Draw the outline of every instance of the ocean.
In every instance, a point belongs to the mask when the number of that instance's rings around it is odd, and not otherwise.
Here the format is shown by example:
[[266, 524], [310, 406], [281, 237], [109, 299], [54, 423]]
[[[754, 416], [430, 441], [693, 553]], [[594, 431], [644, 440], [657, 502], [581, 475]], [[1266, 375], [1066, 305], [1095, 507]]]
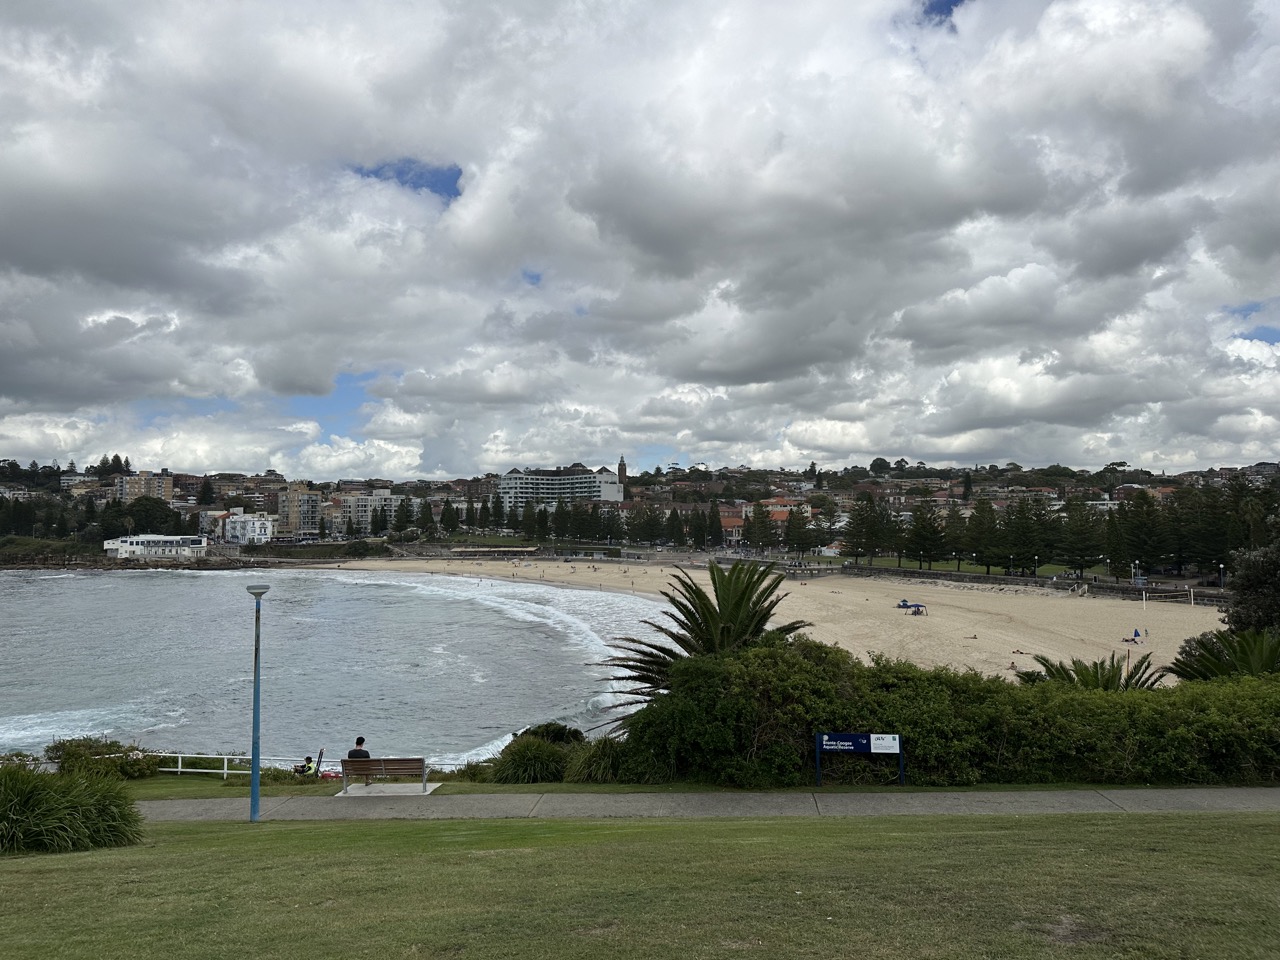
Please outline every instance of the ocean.
[[244, 587], [257, 581], [271, 586], [262, 601], [261, 644], [262, 669], [261, 746], [263, 757], [342, 756], [360, 734], [375, 755], [425, 756], [441, 764], [487, 757], [526, 725], [555, 720], [587, 729], [616, 720], [618, 695], [603, 660], [616, 636], [657, 637], [639, 621], [659, 617], [664, 606], [649, 598], [504, 581], [422, 574], [336, 570], [281, 569], [265, 571], [104, 571], [98, 572], [0, 571], [0, 753], [17, 750], [38, 753], [54, 739], [97, 734], [153, 749], [198, 753], [248, 753], [251, 745], [254, 602]]

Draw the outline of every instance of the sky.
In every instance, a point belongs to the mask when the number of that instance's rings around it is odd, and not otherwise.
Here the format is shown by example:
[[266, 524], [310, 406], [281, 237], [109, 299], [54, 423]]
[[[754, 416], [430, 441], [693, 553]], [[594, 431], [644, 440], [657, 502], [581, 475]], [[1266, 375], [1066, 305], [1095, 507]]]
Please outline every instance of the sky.
[[670, 0], [461, 0], [376, 3], [9, 0], [0, 7], [0, 457], [86, 465], [118, 452], [136, 467], [191, 472], [278, 470], [291, 478], [454, 478], [523, 467], [627, 462], [632, 473], [667, 463], [840, 468], [882, 457], [941, 465], [1058, 463], [1093, 469], [1117, 459], [1158, 473], [1280, 459], [1280, 13], [1272, 0]]

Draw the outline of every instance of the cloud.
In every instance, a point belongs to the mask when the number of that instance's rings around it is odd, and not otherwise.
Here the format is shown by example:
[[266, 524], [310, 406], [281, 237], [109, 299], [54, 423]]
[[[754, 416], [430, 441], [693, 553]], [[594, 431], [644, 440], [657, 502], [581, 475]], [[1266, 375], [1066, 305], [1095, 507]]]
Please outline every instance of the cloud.
[[1173, 469], [1277, 456], [1267, 444], [1280, 413], [1274, 337], [1280, 290], [1280, 17], [1270, 4], [1088, 0], [827, 3], [625, 2], [586, 7], [565, 1], [536, 5], [403, 4], [358, 18], [346, 4], [31, 4], [0, 11], [0, 457], [94, 461], [106, 450], [172, 470], [279, 469], [299, 475], [450, 476], [666, 451], [692, 462], [843, 466], [886, 455], [940, 462], [1158, 463]]

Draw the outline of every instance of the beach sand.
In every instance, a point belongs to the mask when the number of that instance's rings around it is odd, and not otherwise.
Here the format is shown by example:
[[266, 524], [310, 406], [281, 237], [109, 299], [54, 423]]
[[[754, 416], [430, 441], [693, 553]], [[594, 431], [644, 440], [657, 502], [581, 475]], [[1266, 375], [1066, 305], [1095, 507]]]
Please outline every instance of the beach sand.
[[[1072, 595], [1057, 590], [834, 575], [803, 581], [788, 580], [782, 588], [788, 595], [778, 608], [777, 621], [806, 620], [814, 625], [804, 631], [814, 639], [837, 645], [865, 658], [867, 652], [878, 652], [926, 667], [946, 665], [959, 669], [971, 668], [990, 675], [1012, 676], [1011, 663], [1022, 669], [1036, 667], [1031, 655], [1044, 653], [1053, 659], [1103, 659], [1113, 651], [1135, 657], [1151, 651], [1154, 666], [1170, 663], [1185, 638], [1223, 627], [1217, 607], [1166, 602], [1147, 602]], [[593, 590], [659, 596], [677, 570], [672, 563], [653, 563], [544, 560], [441, 560], [355, 560], [332, 565], [344, 569], [375, 570], [515, 580]], [[928, 615], [913, 615], [895, 606], [902, 599], [926, 605]], [[706, 569], [686, 567], [695, 580], [707, 584]], [[1143, 635], [1141, 644], [1123, 642], [1137, 630]], [[641, 631], [640, 639], [657, 639], [658, 633]]]

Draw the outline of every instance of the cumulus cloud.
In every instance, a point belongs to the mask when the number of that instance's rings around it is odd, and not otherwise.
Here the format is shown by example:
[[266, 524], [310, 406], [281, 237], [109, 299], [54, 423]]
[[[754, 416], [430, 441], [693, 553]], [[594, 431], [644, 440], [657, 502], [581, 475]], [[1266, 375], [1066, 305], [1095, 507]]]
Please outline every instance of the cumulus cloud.
[[51, 3], [9, 5], [0, 17], [0, 457], [94, 461], [105, 451], [176, 470], [277, 469], [296, 475], [452, 476], [563, 462], [613, 463], [619, 454], [722, 464], [845, 465], [884, 455], [937, 462], [1103, 463], [1116, 459], [1169, 469], [1274, 458], [1280, 252], [1280, 19], [1271, 3], [1203, 0], [967, 0], [942, 18], [922, 1], [564, 3], [387, 5], [360, 17], [347, 4]]

